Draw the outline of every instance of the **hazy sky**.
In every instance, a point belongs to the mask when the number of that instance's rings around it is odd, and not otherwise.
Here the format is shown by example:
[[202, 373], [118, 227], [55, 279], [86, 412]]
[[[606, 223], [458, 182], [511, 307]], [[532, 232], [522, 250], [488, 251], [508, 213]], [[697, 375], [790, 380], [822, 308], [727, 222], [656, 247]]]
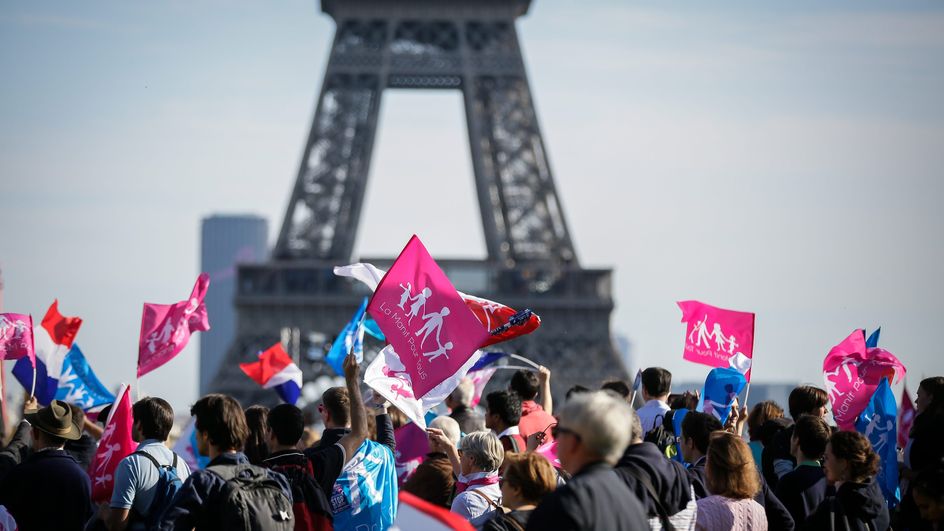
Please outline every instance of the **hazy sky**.
[[[883, 326], [882, 344], [906, 362], [912, 389], [923, 376], [944, 373], [939, 337], [944, 315], [944, 210], [938, 206], [944, 194], [944, 5], [940, 2], [658, 2], [542, 0], [518, 24], [538, 112], [563, 205], [583, 265], [613, 268], [616, 306], [611, 328], [630, 339], [639, 363], [665, 365], [681, 380], [703, 380], [706, 368], [681, 361], [684, 330], [675, 301], [694, 298], [729, 308], [757, 312], [754, 381], [821, 382], [821, 361], [828, 349], [856, 327]], [[245, 2], [5, 2], [0, 9], [0, 261], [6, 286], [5, 310], [41, 314], [56, 296], [63, 312], [86, 320], [77, 340], [106, 385], [134, 379], [142, 302], [174, 302], [187, 296], [198, 273], [200, 218], [213, 213], [255, 213], [268, 217], [274, 241], [296, 173], [335, 26], [314, 1]], [[483, 257], [484, 248], [459, 92], [386, 92], [356, 254], [393, 256], [415, 231], [436, 257]], [[197, 341], [182, 356], [140, 382], [144, 392], [166, 396], [178, 408], [196, 399]], [[406, 213], [391, 222], [377, 212], [387, 202], [410, 200], [421, 186], [431, 205], [423, 215]]]

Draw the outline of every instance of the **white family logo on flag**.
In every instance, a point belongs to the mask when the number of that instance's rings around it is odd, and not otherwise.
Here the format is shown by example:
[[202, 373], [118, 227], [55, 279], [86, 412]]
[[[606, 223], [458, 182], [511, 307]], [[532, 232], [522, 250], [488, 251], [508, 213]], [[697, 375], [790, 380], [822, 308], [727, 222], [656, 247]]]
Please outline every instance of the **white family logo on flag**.
[[0, 341], [6, 342], [23, 341], [26, 339], [25, 333], [28, 331], [29, 327], [25, 322], [8, 318], [4, 315], [0, 315]]
[[[856, 362], [852, 360], [846, 360], [836, 367], [835, 371], [829, 371], [825, 372], [825, 383], [829, 397], [832, 403], [837, 403], [839, 399], [848, 393], [839, 390], [840, 383], [844, 383], [846, 389], [858, 389], [864, 381], [860, 378], [854, 379], [850, 366], [857, 366]], [[844, 382], [840, 371], [845, 375]]]
[[63, 401], [74, 404], [83, 409], [88, 409], [94, 405], [94, 401], [93, 397], [89, 395], [88, 390], [83, 383], [70, 364], [65, 364], [59, 379], [59, 387], [68, 389]]
[[[894, 427], [893, 420], [886, 417], [884, 419], [880, 413], [875, 413], [866, 428], [864, 434], [866, 438], [873, 442], [874, 450], [880, 455], [882, 455], [883, 450], [888, 441], [888, 434]], [[882, 423], [883, 419], [886, 422]]]
[[151, 333], [145, 340], [148, 349], [151, 354], [155, 354], [158, 349], [156, 345], [162, 345], [161, 351], [169, 351], [175, 348], [175, 344], [181, 341], [186, 330], [184, 325], [199, 307], [200, 302], [197, 297], [191, 297], [186, 308], [180, 318], [175, 321], [172, 315], [168, 316], [162, 328]]
[[706, 314], [703, 319], [697, 322], [693, 327], [688, 337], [689, 342], [696, 347], [701, 347], [704, 342], [704, 348], [713, 348], [710, 342], [713, 339], [716, 345], [716, 350], [726, 352], [730, 355], [736, 355], [735, 351], [739, 346], [733, 334], [729, 335], [725, 334], [720, 323], [714, 323], [712, 327], [712, 331], [708, 333], [708, 317]]
[[[450, 309], [445, 305], [438, 311], [426, 312], [427, 303], [433, 296], [432, 290], [428, 287], [424, 288], [414, 296], [411, 284], [407, 282], [398, 286], [403, 290], [399, 303], [396, 307], [406, 312], [407, 324], [411, 323], [414, 317], [420, 316], [423, 321], [422, 327], [415, 332], [414, 336], [407, 339], [415, 357], [417, 349], [430, 361], [434, 361], [441, 357], [449, 359], [448, 351], [452, 349], [454, 345], [451, 341], [441, 342], [441, 336], [445, 322], [445, 318], [450, 315]], [[382, 302], [379, 309], [396, 322], [398, 328], [406, 338], [410, 332], [402, 322], [402, 317], [395, 311]], [[423, 351], [431, 335], [433, 335], [436, 342], [436, 348], [428, 351]], [[423, 335], [418, 348], [415, 344], [416, 339]], [[407, 311], [407, 303], [411, 303]]]

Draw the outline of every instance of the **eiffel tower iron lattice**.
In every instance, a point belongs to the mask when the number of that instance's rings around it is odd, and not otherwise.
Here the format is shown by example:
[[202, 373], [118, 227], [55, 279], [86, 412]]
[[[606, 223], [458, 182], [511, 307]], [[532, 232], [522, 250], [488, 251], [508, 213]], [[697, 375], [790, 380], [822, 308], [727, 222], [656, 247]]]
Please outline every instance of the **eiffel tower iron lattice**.
[[[518, 308], [531, 307], [544, 319], [540, 331], [506, 345], [552, 368], [556, 390], [561, 392], [572, 383], [596, 384], [604, 377], [625, 377], [625, 369], [615, 357], [610, 339], [609, 318], [612, 307], [610, 270], [580, 268], [556, 188], [537, 119], [514, 21], [529, 10], [531, 0], [322, 0], [322, 9], [338, 23], [309, 137], [270, 263], [239, 266], [236, 298], [237, 335], [211, 387], [248, 402], [272, 402], [275, 398], [259, 391], [239, 370], [237, 365], [292, 331], [290, 345], [308, 381], [331, 372], [323, 363], [323, 345], [340, 331], [364, 294], [362, 288], [332, 275], [332, 266], [351, 262], [368, 177], [382, 94], [386, 88], [460, 90], [463, 97], [476, 187], [488, 255], [487, 260], [444, 260], [440, 264], [461, 290], [501, 301]], [[370, 260], [378, 266], [389, 265], [391, 259]]]

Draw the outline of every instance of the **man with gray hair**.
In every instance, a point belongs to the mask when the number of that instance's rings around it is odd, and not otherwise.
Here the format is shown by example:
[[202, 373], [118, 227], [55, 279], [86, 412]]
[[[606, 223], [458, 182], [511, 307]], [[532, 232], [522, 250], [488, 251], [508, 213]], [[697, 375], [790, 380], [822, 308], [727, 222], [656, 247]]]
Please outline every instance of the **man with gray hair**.
[[484, 416], [472, 407], [472, 402], [474, 397], [475, 389], [474, 383], [468, 378], [462, 378], [458, 385], [446, 399], [445, 404], [451, 411], [449, 416], [458, 422], [461, 431], [466, 434], [478, 431], [482, 431], [486, 430], [485, 421]]
[[527, 530], [582, 530], [601, 529], [616, 531], [649, 531], [647, 513], [634, 492], [614, 473], [612, 468], [633, 438], [633, 416], [628, 403], [604, 391], [575, 394], [559, 411], [559, 421], [553, 430], [557, 443], [557, 454], [563, 468], [573, 476], [569, 482], [544, 498], [528, 520]]

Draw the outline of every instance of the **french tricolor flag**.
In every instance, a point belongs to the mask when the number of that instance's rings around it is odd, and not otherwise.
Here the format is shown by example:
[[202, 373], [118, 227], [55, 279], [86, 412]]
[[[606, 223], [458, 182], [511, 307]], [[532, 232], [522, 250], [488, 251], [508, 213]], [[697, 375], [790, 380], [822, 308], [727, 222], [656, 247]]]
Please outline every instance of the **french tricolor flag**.
[[[35, 395], [41, 405], [47, 405], [55, 397], [65, 358], [71, 349], [83, 319], [76, 317], [64, 317], [58, 310], [58, 300], [54, 300], [41, 322], [40, 326], [35, 328], [33, 332], [36, 358], [36, 374]], [[28, 359], [24, 358], [14, 366], [13, 372], [25, 389], [31, 389], [34, 376], [33, 368]]]
[[286, 403], [295, 404], [300, 395], [302, 383], [302, 372], [283, 349], [281, 343], [277, 343], [259, 354], [259, 361], [240, 364], [240, 368], [248, 376], [264, 388], [274, 388], [279, 395]]

